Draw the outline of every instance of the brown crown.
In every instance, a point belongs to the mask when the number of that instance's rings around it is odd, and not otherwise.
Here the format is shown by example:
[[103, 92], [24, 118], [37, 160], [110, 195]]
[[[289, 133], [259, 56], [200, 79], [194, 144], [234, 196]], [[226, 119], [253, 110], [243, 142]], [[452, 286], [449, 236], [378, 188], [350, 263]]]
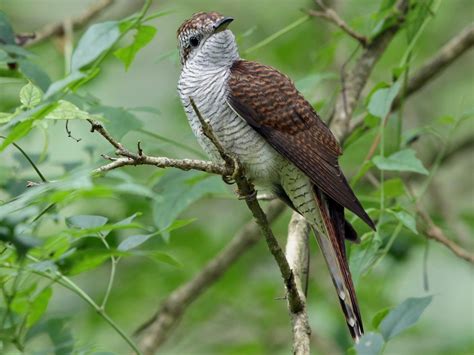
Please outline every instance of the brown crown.
[[224, 16], [217, 12], [200, 12], [194, 14], [191, 18], [185, 21], [179, 28], [177, 32], [178, 37], [182, 33], [207, 27], [214, 25], [220, 19], [224, 18]]

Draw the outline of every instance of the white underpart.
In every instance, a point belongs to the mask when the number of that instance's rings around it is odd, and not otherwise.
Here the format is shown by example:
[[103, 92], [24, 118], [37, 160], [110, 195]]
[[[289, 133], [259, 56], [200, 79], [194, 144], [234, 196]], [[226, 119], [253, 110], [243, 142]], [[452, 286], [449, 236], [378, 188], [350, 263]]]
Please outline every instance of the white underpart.
[[198, 53], [187, 61], [183, 68], [178, 85], [178, 91], [193, 132], [197, 138], [199, 143], [213, 161], [220, 161], [220, 157], [215, 147], [202, 132], [200, 123], [190, 103], [190, 96], [195, 101], [196, 105], [204, 119], [210, 124], [214, 133], [227, 152], [236, 156], [244, 166], [250, 179], [257, 185], [267, 186], [279, 181], [278, 167], [284, 159], [251, 127], [231, 109], [227, 102], [229, 91], [228, 82], [231, 66], [239, 57], [233, 34], [227, 30], [211, 36], [206, 41]]

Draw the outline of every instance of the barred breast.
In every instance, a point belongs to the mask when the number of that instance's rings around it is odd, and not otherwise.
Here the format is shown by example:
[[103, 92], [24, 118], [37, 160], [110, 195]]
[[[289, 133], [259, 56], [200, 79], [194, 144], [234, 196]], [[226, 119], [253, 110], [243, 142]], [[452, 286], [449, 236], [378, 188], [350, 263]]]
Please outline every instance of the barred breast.
[[262, 137], [239, 116], [233, 111], [227, 103], [230, 68], [206, 67], [205, 63], [201, 63], [197, 60], [190, 63], [183, 68], [178, 85], [178, 91], [192, 130], [199, 143], [213, 161], [220, 162], [221, 159], [215, 147], [202, 132], [200, 122], [191, 105], [189, 97], [192, 97], [204, 119], [210, 124], [214, 133], [228, 153], [234, 155], [245, 167], [248, 176], [256, 185], [272, 185], [279, 180], [279, 168], [283, 159]]

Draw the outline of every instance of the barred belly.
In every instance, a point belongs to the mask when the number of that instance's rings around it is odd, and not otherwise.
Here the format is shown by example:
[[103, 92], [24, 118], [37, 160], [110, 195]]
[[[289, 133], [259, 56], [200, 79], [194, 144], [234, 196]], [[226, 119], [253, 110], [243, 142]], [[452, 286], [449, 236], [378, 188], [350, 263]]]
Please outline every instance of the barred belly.
[[228, 68], [205, 68], [195, 65], [191, 65], [184, 67], [177, 88], [192, 130], [201, 146], [213, 161], [221, 162], [221, 158], [212, 142], [202, 133], [200, 122], [191, 105], [189, 98], [193, 99], [202, 116], [210, 125], [214, 133], [227, 152], [233, 155], [243, 164], [248, 176], [254, 184], [263, 186], [277, 183], [279, 179], [279, 167], [284, 159], [243, 119], [234, 112], [227, 103], [228, 89], [227, 82], [230, 72]]

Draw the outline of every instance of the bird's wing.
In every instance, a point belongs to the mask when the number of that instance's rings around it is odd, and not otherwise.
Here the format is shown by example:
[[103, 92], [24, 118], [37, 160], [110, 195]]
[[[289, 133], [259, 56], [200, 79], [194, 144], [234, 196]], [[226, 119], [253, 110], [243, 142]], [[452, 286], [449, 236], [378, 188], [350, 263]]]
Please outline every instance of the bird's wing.
[[271, 146], [309, 176], [313, 183], [325, 193], [339, 204], [352, 211], [374, 229], [374, 224], [366, 213], [347, 182], [338, 164], [338, 158], [342, 151], [336, 139], [308, 102], [299, 93], [290, 79], [273, 68], [257, 63], [242, 60], [235, 62], [231, 69], [228, 102], [232, 109], [260, 134], [266, 139]]

